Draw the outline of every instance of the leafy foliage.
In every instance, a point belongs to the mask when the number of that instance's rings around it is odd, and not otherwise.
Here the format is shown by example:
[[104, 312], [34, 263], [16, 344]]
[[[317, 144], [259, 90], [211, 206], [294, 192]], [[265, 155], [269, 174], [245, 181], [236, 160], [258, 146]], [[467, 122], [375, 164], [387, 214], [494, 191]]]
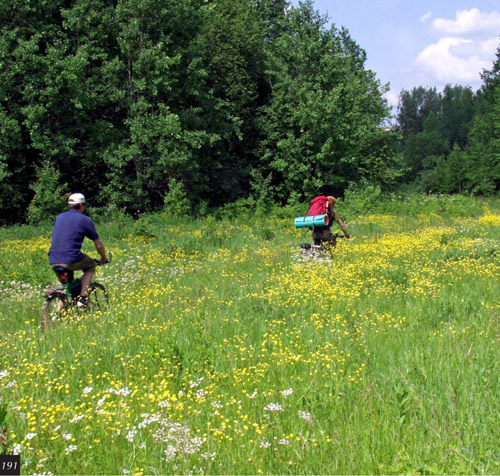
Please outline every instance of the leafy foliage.
[[484, 70], [482, 76], [484, 82], [480, 98], [480, 112], [475, 116], [472, 128], [470, 145], [467, 151], [467, 172], [468, 188], [475, 193], [491, 195], [500, 189], [500, 46], [496, 54], [496, 59], [491, 70]]
[[28, 223], [35, 224], [48, 220], [52, 220], [55, 215], [63, 211], [65, 204], [67, 185], [60, 183], [60, 174], [56, 167], [47, 159], [37, 173], [37, 180], [31, 187], [35, 194], [28, 208]]
[[[385, 90], [376, 79], [374, 73], [364, 68], [366, 54], [352, 39], [346, 30], [324, 29], [327, 19], [314, 10], [311, 2], [303, 2], [298, 9], [291, 10], [283, 20], [284, 24], [283, 32], [277, 39], [268, 59], [268, 71], [272, 93], [269, 103], [263, 108], [260, 123], [263, 138], [261, 144], [263, 167], [276, 172], [275, 184], [278, 197], [284, 199], [294, 192], [299, 192], [302, 197], [314, 195], [319, 188], [327, 184], [339, 190], [345, 188], [349, 181], [356, 181], [364, 177], [380, 182], [389, 164], [386, 146], [395, 138], [389, 133], [381, 132], [379, 126], [388, 113], [387, 106], [381, 95]], [[385, 163], [384, 172], [372, 164], [380, 160]]]
[[185, 191], [182, 183], [173, 178], [169, 183], [169, 191], [164, 200], [165, 210], [166, 214], [173, 217], [180, 217], [190, 215], [191, 210], [191, 206]]
[[402, 135], [402, 141], [399, 148], [403, 159], [402, 180], [398, 183], [403, 183], [418, 191], [446, 193], [462, 193], [467, 192], [484, 195], [492, 195], [500, 189], [500, 130], [498, 126], [500, 117], [500, 84], [498, 80], [500, 53], [497, 49], [497, 58], [491, 70], [484, 70], [482, 76], [484, 83], [480, 91], [475, 95], [470, 87], [446, 85], [442, 94], [437, 92], [435, 88], [416, 87], [410, 91], [402, 91], [398, 111], [398, 128]]
[[[324, 184], [341, 191], [350, 182], [364, 178], [388, 184], [396, 178], [392, 150], [396, 135], [379, 128], [388, 113], [381, 86], [372, 71], [365, 70], [365, 54], [345, 30], [326, 29], [326, 20], [307, 2], [294, 9], [283, 0], [241, 0], [164, 2], [159, 0], [44, 0], [36, 5], [8, 0], [0, 5], [0, 128], [0, 203], [5, 221], [24, 221], [25, 209], [33, 199], [33, 186], [47, 178], [39, 176], [48, 160], [60, 174], [60, 180], [72, 190], [81, 189], [96, 204], [134, 212], [161, 209], [173, 178], [183, 184], [186, 194], [207, 208], [253, 196], [261, 205], [270, 198], [295, 203]], [[266, 177], [266, 200], [262, 199], [255, 177]]]

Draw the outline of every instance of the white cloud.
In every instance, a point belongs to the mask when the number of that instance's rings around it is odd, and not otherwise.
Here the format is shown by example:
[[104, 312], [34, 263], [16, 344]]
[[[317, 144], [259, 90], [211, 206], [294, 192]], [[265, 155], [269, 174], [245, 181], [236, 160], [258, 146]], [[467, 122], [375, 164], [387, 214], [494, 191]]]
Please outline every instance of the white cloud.
[[484, 56], [491, 57], [493, 62], [494, 55], [499, 45], [499, 40], [498, 36], [492, 38], [483, 40], [479, 42], [479, 49], [480, 49], [479, 53]]
[[479, 79], [479, 74], [483, 69], [491, 66], [491, 59], [495, 50], [489, 52], [485, 42], [474, 42], [470, 39], [457, 38], [453, 37], [440, 38], [437, 43], [432, 44], [425, 48], [418, 56], [412, 65], [417, 68], [438, 80], [439, 83], [476, 83]]
[[427, 22], [432, 16], [432, 11], [429, 11], [421, 17], [420, 16], [420, 21], [423, 23]]
[[390, 90], [385, 93], [384, 96], [387, 100], [389, 105], [390, 106], [394, 108], [398, 105], [399, 99], [399, 95], [396, 91]]
[[[406, 73], [414, 76], [414, 79], [424, 80], [425, 84], [432, 84], [443, 87], [446, 83], [463, 84], [479, 87], [481, 83], [480, 74], [483, 69], [491, 69], [499, 42], [498, 36], [500, 32], [500, 12], [482, 12], [476, 8], [457, 11], [455, 19], [448, 19], [440, 18], [432, 20], [432, 31], [438, 34], [439, 38], [420, 52]], [[426, 14], [421, 19], [429, 20], [429, 14]]]
[[498, 35], [500, 32], [500, 12], [495, 11], [489, 12], [481, 12], [478, 8], [473, 8], [469, 10], [459, 10], [457, 11], [455, 20], [440, 18], [434, 19], [432, 23], [434, 29], [439, 35], [454, 36], [458, 36], [476, 34], [494, 34]]

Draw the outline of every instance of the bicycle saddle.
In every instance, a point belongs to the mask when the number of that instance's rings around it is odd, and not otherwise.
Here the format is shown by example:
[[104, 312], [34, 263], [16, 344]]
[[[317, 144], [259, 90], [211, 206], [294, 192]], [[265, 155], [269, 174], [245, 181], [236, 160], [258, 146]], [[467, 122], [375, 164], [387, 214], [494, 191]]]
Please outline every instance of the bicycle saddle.
[[65, 284], [74, 280], [74, 271], [68, 269], [61, 266], [58, 266], [54, 268], [53, 269], [59, 280], [62, 284]]

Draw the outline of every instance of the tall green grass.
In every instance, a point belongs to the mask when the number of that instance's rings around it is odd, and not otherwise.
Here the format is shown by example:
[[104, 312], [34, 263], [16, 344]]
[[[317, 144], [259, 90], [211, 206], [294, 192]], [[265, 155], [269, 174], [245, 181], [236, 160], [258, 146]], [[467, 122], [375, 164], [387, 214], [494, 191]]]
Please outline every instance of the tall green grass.
[[293, 229], [294, 208], [278, 208], [265, 218], [248, 214], [198, 219], [187, 224], [161, 213], [136, 220], [120, 215], [97, 224], [102, 240], [114, 254], [113, 263], [100, 269], [97, 278], [110, 288], [112, 304], [109, 311], [82, 316], [71, 313], [44, 335], [38, 329], [43, 286], [55, 280], [45, 260], [51, 229], [26, 227], [0, 230], [1, 307], [0, 408], [8, 408], [8, 452], [21, 451], [24, 473], [85, 474], [187, 474], [491, 474], [500, 471], [498, 415], [499, 271], [500, 216], [498, 203], [466, 198], [416, 196], [410, 199], [379, 199], [376, 210], [356, 210], [355, 198], [338, 202], [338, 209], [354, 239], [341, 241], [331, 256], [317, 260], [302, 256], [298, 243], [310, 240], [309, 233]]

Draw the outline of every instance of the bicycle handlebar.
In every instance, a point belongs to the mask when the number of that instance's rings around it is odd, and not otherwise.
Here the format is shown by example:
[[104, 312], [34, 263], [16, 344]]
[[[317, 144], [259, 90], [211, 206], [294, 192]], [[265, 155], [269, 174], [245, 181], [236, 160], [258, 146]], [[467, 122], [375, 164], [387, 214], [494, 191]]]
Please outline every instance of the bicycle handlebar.
[[[112, 253], [110, 252], [108, 252], [108, 262], [105, 264], [109, 264], [112, 260]], [[99, 266], [103, 265], [102, 264], [98, 262], [100, 261], [97, 259], [95, 259], [96, 264]]]

